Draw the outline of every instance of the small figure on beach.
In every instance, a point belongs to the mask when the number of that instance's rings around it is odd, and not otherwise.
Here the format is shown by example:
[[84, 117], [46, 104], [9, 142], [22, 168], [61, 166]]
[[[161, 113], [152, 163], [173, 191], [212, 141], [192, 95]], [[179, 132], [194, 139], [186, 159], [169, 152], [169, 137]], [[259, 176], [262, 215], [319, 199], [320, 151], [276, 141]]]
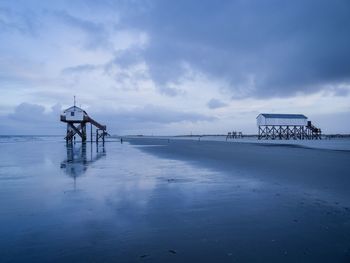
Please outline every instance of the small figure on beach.
[[120, 141], [121, 145], [123, 142], [123, 138], [121, 136]]

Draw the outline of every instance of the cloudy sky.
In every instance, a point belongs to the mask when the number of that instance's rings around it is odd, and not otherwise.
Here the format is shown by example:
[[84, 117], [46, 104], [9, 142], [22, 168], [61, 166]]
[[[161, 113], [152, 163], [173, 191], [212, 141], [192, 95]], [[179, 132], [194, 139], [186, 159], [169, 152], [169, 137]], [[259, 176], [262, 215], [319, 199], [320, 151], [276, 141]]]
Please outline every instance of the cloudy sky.
[[256, 117], [260, 112], [275, 113], [303, 113], [327, 133], [350, 132], [350, 2], [333, 0], [325, 1], [238, 0], [222, 1], [157, 0], [129, 1], [110, 0], [96, 1], [91, 0], [80, 1], [0, 0], [0, 134], [64, 134], [65, 126], [59, 122], [59, 113], [73, 103], [73, 96], [77, 95], [77, 104], [82, 107], [93, 117], [105, 123], [112, 134], [155, 134], [226, 133], [233, 130], [256, 133]]

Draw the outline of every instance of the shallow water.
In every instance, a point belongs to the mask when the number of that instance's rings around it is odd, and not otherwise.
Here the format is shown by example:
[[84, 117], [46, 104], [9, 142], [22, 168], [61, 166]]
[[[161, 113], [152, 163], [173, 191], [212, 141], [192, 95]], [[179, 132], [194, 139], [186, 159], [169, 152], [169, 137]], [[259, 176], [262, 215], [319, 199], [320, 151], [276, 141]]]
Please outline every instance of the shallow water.
[[[34, 138], [23, 140], [3, 140], [0, 147], [0, 262], [205, 262], [347, 262], [350, 258], [350, 210], [346, 202], [347, 196], [338, 199], [308, 188], [264, 179], [259, 172], [237, 166], [222, 170], [215, 165], [196, 161], [196, 157], [186, 160], [166, 152], [166, 144], [157, 146], [112, 142], [108, 142], [103, 146], [76, 144], [72, 149], [56, 138]], [[272, 166], [269, 172], [277, 173]]]

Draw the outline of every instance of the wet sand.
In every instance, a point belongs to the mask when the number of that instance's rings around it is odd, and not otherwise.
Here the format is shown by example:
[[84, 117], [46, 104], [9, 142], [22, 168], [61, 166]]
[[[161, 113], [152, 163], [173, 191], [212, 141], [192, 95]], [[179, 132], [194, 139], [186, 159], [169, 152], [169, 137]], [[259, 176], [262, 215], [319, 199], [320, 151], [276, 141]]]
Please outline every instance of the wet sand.
[[67, 149], [62, 141], [32, 141], [1, 144], [0, 167], [0, 262], [348, 262], [350, 258], [350, 153], [346, 151], [323, 150], [289, 146], [273, 146], [205, 141], [130, 139], [125, 143], [109, 142], [103, 147], [77, 145], [72, 149]]

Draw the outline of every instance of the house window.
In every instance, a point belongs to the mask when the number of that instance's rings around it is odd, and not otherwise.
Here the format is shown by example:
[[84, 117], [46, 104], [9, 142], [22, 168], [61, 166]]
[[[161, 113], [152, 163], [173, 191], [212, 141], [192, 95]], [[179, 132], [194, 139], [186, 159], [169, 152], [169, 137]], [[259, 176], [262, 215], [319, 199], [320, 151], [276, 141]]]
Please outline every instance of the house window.
[[74, 116], [74, 112], [71, 112], [71, 116]]

